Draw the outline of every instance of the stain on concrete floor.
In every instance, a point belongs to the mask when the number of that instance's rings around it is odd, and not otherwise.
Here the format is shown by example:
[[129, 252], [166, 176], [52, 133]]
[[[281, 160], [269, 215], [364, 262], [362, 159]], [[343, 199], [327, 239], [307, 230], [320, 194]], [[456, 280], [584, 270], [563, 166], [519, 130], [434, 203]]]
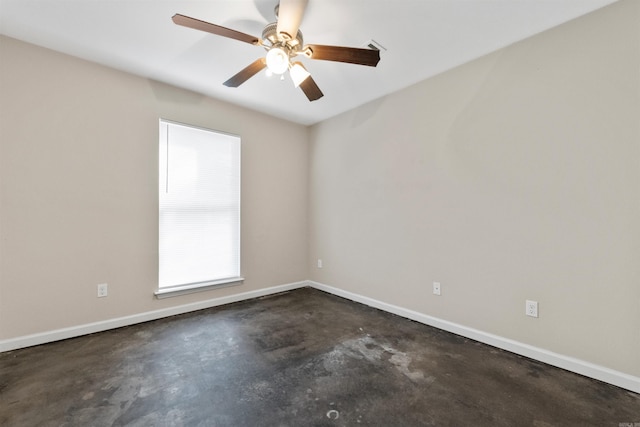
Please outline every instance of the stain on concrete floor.
[[91, 335], [0, 354], [0, 426], [424, 426], [618, 426], [622, 423], [640, 423], [640, 395], [331, 295], [307, 287], [275, 296], [228, 305]]

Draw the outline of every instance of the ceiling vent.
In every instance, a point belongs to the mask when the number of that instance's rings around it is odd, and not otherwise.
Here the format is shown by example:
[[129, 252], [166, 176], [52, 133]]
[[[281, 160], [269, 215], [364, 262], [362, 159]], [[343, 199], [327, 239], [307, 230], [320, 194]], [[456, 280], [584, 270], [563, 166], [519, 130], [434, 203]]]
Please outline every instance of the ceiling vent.
[[385, 48], [380, 44], [376, 41], [372, 39], [371, 39], [365, 43], [362, 47], [364, 48], [377, 50], [380, 51], [381, 56], [383, 54], [382, 53], [386, 51], [386, 48]]

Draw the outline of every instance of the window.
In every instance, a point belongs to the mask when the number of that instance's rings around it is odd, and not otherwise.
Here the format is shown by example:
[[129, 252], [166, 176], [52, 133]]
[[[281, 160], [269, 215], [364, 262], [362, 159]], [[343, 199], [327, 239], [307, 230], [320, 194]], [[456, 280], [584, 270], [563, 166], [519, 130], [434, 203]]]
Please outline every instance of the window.
[[159, 163], [159, 290], [155, 293], [159, 297], [189, 292], [205, 287], [216, 286], [241, 281], [240, 272], [240, 137], [160, 120]]

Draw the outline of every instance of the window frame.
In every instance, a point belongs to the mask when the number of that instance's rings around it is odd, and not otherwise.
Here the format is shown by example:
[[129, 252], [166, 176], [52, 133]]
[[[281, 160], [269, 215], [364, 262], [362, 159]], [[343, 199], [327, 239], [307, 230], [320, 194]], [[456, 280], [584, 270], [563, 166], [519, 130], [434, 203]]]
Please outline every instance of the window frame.
[[[159, 168], [158, 173], [158, 206], [157, 210], [158, 220], [158, 275], [157, 288], [154, 294], [159, 299], [232, 286], [238, 285], [243, 283], [244, 279], [241, 274], [241, 151], [241, 137], [237, 135], [199, 126], [174, 121], [160, 118], [158, 129], [158, 164]], [[166, 173], [161, 168], [166, 168], [169, 160], [164, 153], [168, 149], [169, 139], [168, 131], [165, 142], [161, 140], [163, 136], [163, 126], [167, 126], [167, 130], [172, 126], [177, 126], [207, 132], [211, 134], [236, 138], [238, 146], [237, 149], [237, 178], [238, 182], [237, 195], [237, 254], [238, 276], [222, 278], [213, 278], [209, 280], [174, 285], [160, 286], [160, 261], [161, 218], [162, 213], [161, 198], [161, 187], [166, 179]], [[165, 160], [163, 165], [163, 155]]]

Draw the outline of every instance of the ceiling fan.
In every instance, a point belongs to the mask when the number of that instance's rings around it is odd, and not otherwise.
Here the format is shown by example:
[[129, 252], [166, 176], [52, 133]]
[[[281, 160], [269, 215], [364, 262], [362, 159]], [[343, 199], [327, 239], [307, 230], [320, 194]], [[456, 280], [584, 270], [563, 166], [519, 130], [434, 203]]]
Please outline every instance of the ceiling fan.
[[375, 67], [380, 59], [379, 51], [374, 49], [321, 45], [314, 44], [304, 45], [302, 33], [299, 28], [308, 0], [281, 0], [275, 8], [276, 22], [267, 24], [262, 32], [262, 38], [255, 37], [248, 34], [180, 14], [176, 14], [171, 18], [175, 24], [203, 31], [263, 47], [267, 52], [266, 56], [258, 59], [223, 83], [226, 87], [237, 87], [265, 68], [275, 74], [282, 75], [288, 71], [296, 87], [300, 87], [310, 101], [315, 101], [324, 95], [301, 62], [293, 60], [296, 56], [301, 55], [309, 59], [324, 60], [356, 64]]

